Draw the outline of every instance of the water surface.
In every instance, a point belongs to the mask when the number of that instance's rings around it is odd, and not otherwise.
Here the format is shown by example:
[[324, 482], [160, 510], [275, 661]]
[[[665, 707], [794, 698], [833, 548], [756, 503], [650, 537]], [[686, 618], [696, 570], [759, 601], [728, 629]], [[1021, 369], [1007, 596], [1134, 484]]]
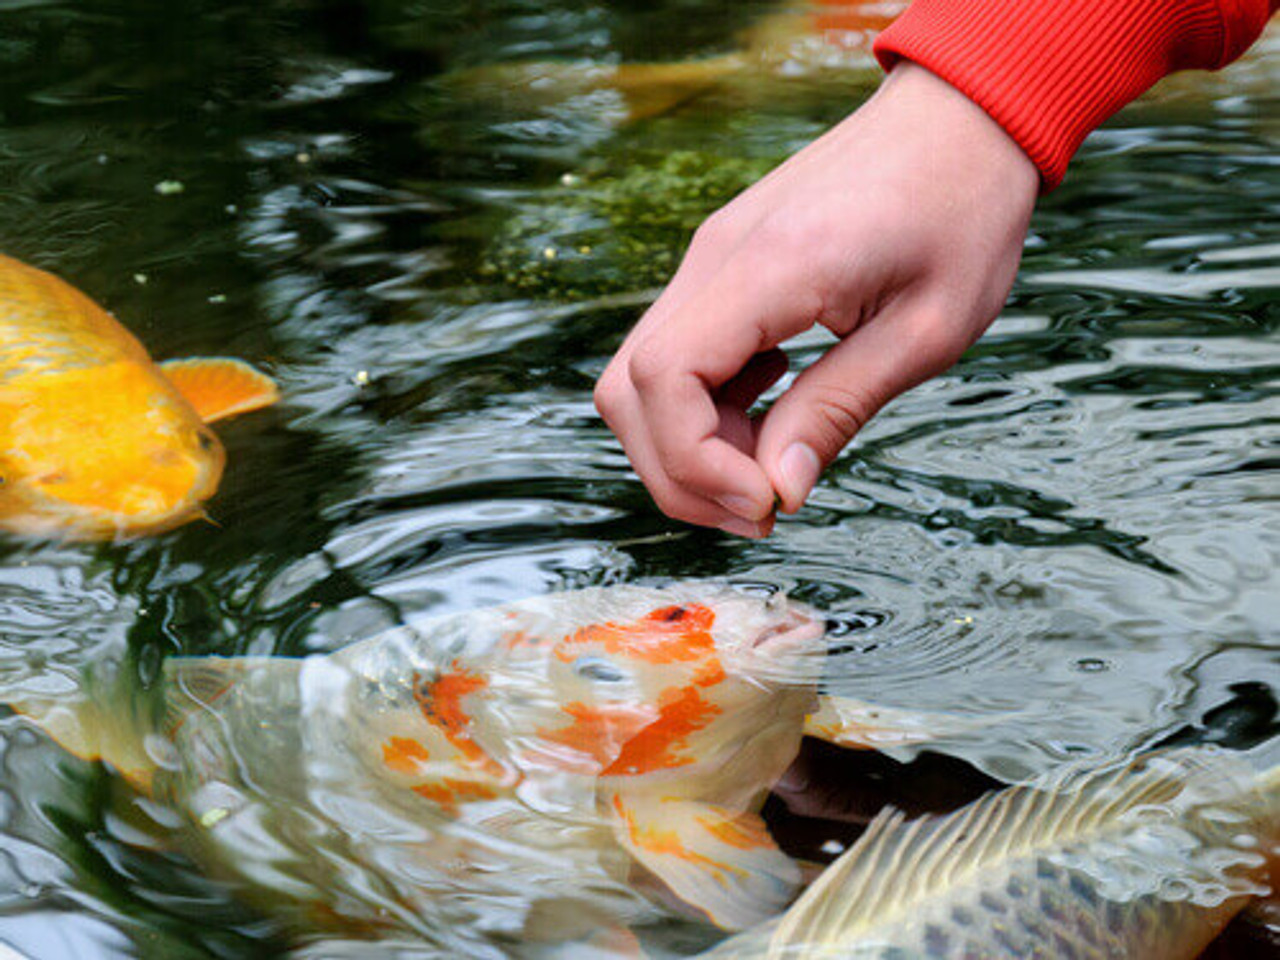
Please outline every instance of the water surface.
[[[1275, 44], [1219, 77], [1179, 78], [1093, 136], [1063, 186], [1037, 212], [1020, 279], [1001, 319], [953, 371], [892, 404], [827, 473], [807, 508], [759, 544], [681, 526], [659, 515], [591, 407], [591, 385], [703, 213], [861, 102], [877, 78], [864, 56], [821, 70], [804, 60], [695, 90], [630, 124], [626, 97], [610, 87], [512, 87], [490, 66], [549, 61], [597, 64], [725, 53], [767, 5], [599, 3], [187, 2], [153, 5], [97, 1], [0, 5], [0, 249], [63, 274], [118, 314], [159, 357], [230, 353], [267, 367], [282, 383], [285, 404], [222, 429], [231, 463], [208, 524], [123, 546], [0, 545], [0, 665], [8, 692], [72, 690], [87, 663], [123, 663], [146, 684], [173, 654], [299, 654], [332, 650], [414, 615], [455, 611], [581, 585], [707, 577], [782, 588], [841, 620], [830, 685], [889, 706], [928, 708], [982, 721], [938, 747], [1003, 780], [1025, 777], [1069, 758], [1130, 750], [1209, 725], [1218, 738], [1274, 756], [1280, 668], [1280, 520], [1277, 513], [1280, 231]], [[268, 956], [283, 950], [282, 932], [155, 840], [162, 816], [102, 768], [69, 758], [14, 717], [2, 721], [0, 936], [42, 958]], [[823, 347], [816, 337], [793, 351], [802, 364]]]

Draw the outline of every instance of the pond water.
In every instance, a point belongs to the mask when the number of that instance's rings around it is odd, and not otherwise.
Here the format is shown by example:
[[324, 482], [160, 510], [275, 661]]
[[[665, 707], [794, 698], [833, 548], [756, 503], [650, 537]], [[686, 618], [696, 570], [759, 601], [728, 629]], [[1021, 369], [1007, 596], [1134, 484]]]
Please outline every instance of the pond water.
[[[878, 79], [863, 50], [815, 53], [802, 43], [717, 75], [608, 82], [610, 64], [728, 55], [773, 5], [575, 0], [470, 3], [344, 0], [313, 3], [0, 2], [0, 250], [60, 273], [110, 308], [160, 357], [233, 354], [266, 368], [281, 382], [284, 404], [220, 428], [230, 461], [212, 518], [154, 539], [115, 545], [0, 544], [0, 674], [6, 692], [71, 690], [89, 664], [119, 663], [147, 685], [174, 654], [302, 654], [330, 651], [416, 616], [461, 611], [571, 587], [705, 578], [783, 589], [839, 622], [828, 672], [832, 689], [886, 706], [944, 712], [972, 722], [942, 734], [935, 748], [1003, 781], [1027, 777], [1068, 759], [1200, 736], [1276, 758], [1280, 682], [1280, 515], [1276, 512], [1280, 289], [1279, 53], [1273, 40], [1224, 75], [1180, 78], [1129, 109], [1088, 142], [1064, 186], [1039, 206], [1018, 284], [1001, 319], [955, 369], [887, 408], [828, 472], [805, 509], [761, 543], [682, 526], [659, 514], [590, 404], [593, 382], [704, 214], [862, 101]], [[102, 767], [67, 757], [18, 716], [0, 720], [0, 939], [52, 958], [277, 956], [285, 934], [157, 839], [164, 815]], [[823, 348], [816, 337], [794, 345], [800, 365]]]

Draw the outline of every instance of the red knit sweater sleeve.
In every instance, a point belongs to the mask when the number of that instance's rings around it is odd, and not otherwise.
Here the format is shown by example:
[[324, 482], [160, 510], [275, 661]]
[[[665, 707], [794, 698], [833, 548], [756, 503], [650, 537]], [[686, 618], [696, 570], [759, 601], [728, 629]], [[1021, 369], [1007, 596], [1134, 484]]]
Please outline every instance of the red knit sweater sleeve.
[[886, 70], [902, 57], [917, 62], [944, 79], [982, 106], [1022, 147], [1039, 169], [1047, 190], [1058, 185], [1073, 154], [1089, 132], [1168, 73], [1186, 68], [1218, 69], [1240, 56], [1259, 35], [1280, 0], [917, 0], [875, 41], [874, 52]]

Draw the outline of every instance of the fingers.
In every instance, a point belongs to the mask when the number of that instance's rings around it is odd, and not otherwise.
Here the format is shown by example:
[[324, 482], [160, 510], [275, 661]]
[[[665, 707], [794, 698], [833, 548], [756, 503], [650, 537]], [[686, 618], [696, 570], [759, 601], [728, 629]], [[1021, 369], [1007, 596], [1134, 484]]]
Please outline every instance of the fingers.
[[754, 355], [743, 369], [720, 387], [716, 394], [717, 404], [745, 411], [767, 390], [777, 382], [787, 371], [789, 364], [786, 353], [775, 347]]
[[746, 409], [786, 372], [786, 356], [773, 345], [812, 324], [816, 311], [809, 298], [794, 295], [794, 284], [750, 266], [760, 258], [737, 256], [714, 270], [715, 255], [691, 253], [686, 266], [666, 294], [639, 323], [603, 376], [596, 392], [597, 407], [622, 442], [632, 464], [665, 513], [690, 522], [713, 525], [748, 535], [764, 535], [771, 527], [775, 491], [754, 456], [755, 434]]
[[754, 457], [759, 424], [749, 414], [750, 409], [759, 397], [784, 375], [789, 365], [786, 354], [776, 348], [755, 355], [742, 371], [722, 386], [715, 394], [716, 408], [720, 419], [719, 436], [748, 456]]
[[639, 401], [643, 426], [663, 480], [751, 521], [761, 521], [773, 512], [774, 488], [754, 456], [749, 432], [744, 433], [745, 405], [782, 372], [782, 355], [772, 351], [776, 343], [812, 325], [821, 310], [817, 299], [792, 277], [757, 256], [738, 256], [724, 266], [704, 288], [638, 342], [628, 364], [630, 380]]
[[801, 507], [820, 475], [863, 426], [887, 401], [952, 365], [970, 341], [961, 329], [948, 323], [945, 315], [922, 304], [895, 305], [871, 322], [861, 326], [801, 374], [767, 414], [759, 429], [756, 457], [780, 497], [782, 512], [793, 513]]

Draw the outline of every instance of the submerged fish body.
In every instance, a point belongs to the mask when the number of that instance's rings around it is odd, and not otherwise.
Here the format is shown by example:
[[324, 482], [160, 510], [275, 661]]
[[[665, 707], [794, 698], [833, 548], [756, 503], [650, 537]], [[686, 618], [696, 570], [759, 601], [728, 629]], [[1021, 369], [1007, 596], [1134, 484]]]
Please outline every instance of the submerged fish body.
[[1257, 777], [1240, 758], [1206, 749], [1175, 751], [1099, 768], [1067, 770], [1032, 785], [1000, 791], [948, 816], [906, 821], [898, 814], [884, 814], [777, 922], [727, 941], [707, 956], [753, 960], [902, 960], [919, 957], [1046, 958], [1114, 958], [1118, 960], [1193, 960], [1252, 898], [1268, 894], [1269, 871], [1280, 873], [1280, 768]]
[[0, 255], [0, 529], [26, 536], [96, 539], [160, 532], [200, 516], [203, 502], [215, 492], [224, 466], [224, 448], [204, 423], [275, 402], [278, 393], [269, 379], [236, 360], [190, 360], [156, 366], [138, 341], [113, 318], [83, 294], [55, 276]]
[[296, 930], [319, 926], [409, 931], [460, 955], [485, 955], [481, 946], [458, 937], [564, 939], [683, 912], [733, 930], [755, 925], [785, 907], [800, 884], [800, 869], [774, 843], [758, 814], [766, 793], [796, 755], [823, 658], [823, 623], [782, 597], [764, 598], [705, 583], [655, 589], [628, 586], [557, 594], [393, 630], [330, 654], [305, 658], [175, 658], [164, 666], [162, 719], [152, 725], [121, 722], [102, 697], [93, 705], [15, 705], [81, 756], [102, 756], [185, 816], [187, 841], [199, 862], [296, 921]]

